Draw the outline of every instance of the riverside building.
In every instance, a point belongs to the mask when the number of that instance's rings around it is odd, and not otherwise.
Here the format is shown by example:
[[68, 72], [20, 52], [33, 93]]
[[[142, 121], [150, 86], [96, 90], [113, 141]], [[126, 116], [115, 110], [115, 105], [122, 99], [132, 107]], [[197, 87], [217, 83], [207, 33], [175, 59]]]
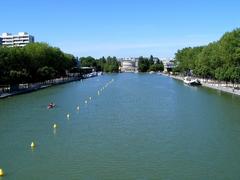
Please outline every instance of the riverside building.
[[0, 43], [2, 46], [11, 47], [21, 47], [25, 46], [30, 43], [33, 43], [34, 41], [34, 36], [31, 35], [25, 32], [20, 32], [16, 35], [12, 35], [11, 33], [2, 33], [2, 35], [0, 37]]
[[163, 60], [164, 68], [164, 72], [172, 72], [172, 71], [175, 66], [174, 60], [172, 59], [168, 60]]
[[120, 68], [121, 72], [133, 72], [137, 71], [138, 66], [138, 62], [137, 58], [121, 58], [117, 60], [121, 62], [121, 66]]

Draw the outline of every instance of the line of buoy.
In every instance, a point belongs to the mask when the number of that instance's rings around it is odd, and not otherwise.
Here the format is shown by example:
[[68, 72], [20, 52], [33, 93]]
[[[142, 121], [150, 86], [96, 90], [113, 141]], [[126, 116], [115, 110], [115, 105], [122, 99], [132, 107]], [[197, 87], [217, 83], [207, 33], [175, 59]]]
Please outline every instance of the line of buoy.
[[[113, 79], [110, 81], [104, 86], [99, 90], [98, 90], [97, 94], [100, 95], [100, 91], [101, 93], [106, 87], [107, 89], [108, 85], [109, 85], [115, 80]], [[30, 146], [33, 150], [36, 146], [36, 144], [32, 141], [30, 145]], [[0, 169], [0, 176], [4, 176], [4, 172], [3, 169]], [[53, 128], [55, 131], [57, 127], [58, 127], [56, 123], [53, 124]], [[67, 114], [67, 118], [69, 119], [70, 118], [70, 114], [68, 112]], [[78, 104], [77, 108], [78, 112], [80, 110], [80, 106]], [[87, 102], [89, 101], [85, 100], [85, 104], [89, 103]], [[92, 97], [89, 97], [89, 100], [92, 100]], [[80, 81], [83, 82], [83, 80]]]
[[112, 80], [108, 82], [102, 87], [97, 91], [97, 94], [99, 97], [100, 93], [101, 92], [109, 86], [114, 80], [113, 78]]

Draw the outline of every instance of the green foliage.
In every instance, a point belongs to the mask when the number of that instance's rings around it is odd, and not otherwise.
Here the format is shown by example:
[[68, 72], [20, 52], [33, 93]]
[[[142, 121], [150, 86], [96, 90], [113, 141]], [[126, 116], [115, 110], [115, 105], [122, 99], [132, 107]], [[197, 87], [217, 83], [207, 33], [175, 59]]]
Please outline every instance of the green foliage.
[[162, 62], [163, 61], [157, 60], [155, 64], [153, 58], [153, 57], [151, 54], [150, 58], [139, 57], [138, 66], [138, 71], [141, 72], [156, 71], [154, 72], [158, 71], [162, 71], [164, 70], [164, 66]]
[[80, 60], [81, 67], [92, 67], [96, 68], [97, 67], [97, 63], [95, 59], [93, 57], [89, 56], [87, 57], [81, 57]]
[[39, 81], [49, 80], [54, 78], [56, 74], [56, 71], [51, 67], [45, 66], [43, 67], [42, 67], [37, 70], [37, 74], [39, 78]]
[[21, 48], [16, 47], [10, 48], [4, 47], [0, 47], [0, 83], [3, 84], [21, 83], [30, 82], [36, 82], [40, 80], [44, 81], [53, 78], [66, 75], [66, 70], [70, 70], [72, 68], [77, 65], [77, 60], [74, 56], [67, 54], [63, 53], [59, 48], [52, 47], [47, 44], [43, 43], [33, 43]]
[[150, 64], [149, 59], [147, 58], [139, 57], [138, 66], [138, 71], [141, 72], [147, 72], [149, 70]]
[[177, 65], [175, 71], [185, 73], [191, 70], [195, 75], [206, 78], [211, 78], [223, 81], [240, 82], [240, 75], [239, 71], [240, 67], [240, 29], [233, 30], [235, 31], [225, 33], [219, 41], [211, 43], [206, 46], [201, 47], [187, 48], [180, 50], [175, 54], [176, 63]]
[[97, 69], [95, 70], [100, 71], [104, 71], [104, 64], [106, 64], [106, 60], [105, 57], [103, 57], [101, 58], [96, 61], [97, 63]]
[[149, 64], [151, 67], [154, 63], [153, 56], [151, 55], [149, 59]]
[[90, 57], [81, 57], [80, 60], [81, 67], [92, 67], [96, 69], [98, 71], [102, 71], [111, 73], [114, 72], [119, 72], [119, 64], [116, 57], [110, 57], [110, 56], [105, 59], [105, 57], [103, 57], [99, 59], [93, 59], [95, 58], [88, 56]]
[[179, 71], [183, 72], [187, 72], [195, 68], [195, 61], [197, 58], [200, 52], [202, 51], [203, 47], [197, 47], [193, 48], [189, 47], [178, 51], [175, 55], [175, 58], [178, 65], [177, 67]]
[[29, 75], [26, 70], [27, 69], [24, 69], [20, 71], [12, 70], [10, 70], [9, 74], [8, 78], [9, 77], [10, 84], [16, 84], [20, 82], [22, 83], [26, 83], [27, 81], [27, 79]]
[[111, 56], [107, 57], [106, 63], [104, 65], [104, 72], [119, 72], [119, 64], [116, 58], [117, 57], [109, 57]]
[[155, 72], [159, 71], [163, 71], [164, 70], [164, 66], [162, 62], [163, 61], [159, 61], [159, 59], [156, 63], [150, 66], [149, 71], [155, 71]]

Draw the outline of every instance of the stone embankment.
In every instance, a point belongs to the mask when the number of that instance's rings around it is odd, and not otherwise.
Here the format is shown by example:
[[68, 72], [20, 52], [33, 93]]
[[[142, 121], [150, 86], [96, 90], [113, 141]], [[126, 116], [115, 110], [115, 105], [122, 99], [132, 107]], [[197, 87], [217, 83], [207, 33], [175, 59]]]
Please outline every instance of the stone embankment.
[[19, 85], [19, 90], [10, 92], [5, 90], [6, 91], [1, 90], [0, 93], [0, 99], [9, 97], [21, 94], [23, 94], [35, 91], [42, 89], [44, 89], [52, 86], [66, 83], [79, 80], [82, 78], [76, 77], [65, 77], [63, 78], [59, 78], [46, 81], [42, 83], [37, 83], [27, 84]]
[[[217, 90], [224, 92], [229, 93], [236, 95], [240, 95], [240, 84], [236, 84], [221, 82], [209, 79], [204, 79], [198, 78], [200, 81], [203, 87], [205, 87]], [[184, 79], [184, 77], [182, 76], [178, 76], [165, 74], [161, 74], [169, 77], [170, 77], [177, 80], [183, 81]]]

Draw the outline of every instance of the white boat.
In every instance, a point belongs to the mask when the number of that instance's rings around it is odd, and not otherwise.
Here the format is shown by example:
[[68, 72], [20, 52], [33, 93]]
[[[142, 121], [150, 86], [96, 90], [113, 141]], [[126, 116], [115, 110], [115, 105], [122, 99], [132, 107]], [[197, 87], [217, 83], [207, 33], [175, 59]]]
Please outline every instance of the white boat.
[[154, 74], [155, 72], [154, 71], [150, 71], [149, 74]]
[[184, 77], [184, 83], [188, 85], [195, 86], [201, 85], [201, 83], [198, 79], [194, 79], [190, 77]]

